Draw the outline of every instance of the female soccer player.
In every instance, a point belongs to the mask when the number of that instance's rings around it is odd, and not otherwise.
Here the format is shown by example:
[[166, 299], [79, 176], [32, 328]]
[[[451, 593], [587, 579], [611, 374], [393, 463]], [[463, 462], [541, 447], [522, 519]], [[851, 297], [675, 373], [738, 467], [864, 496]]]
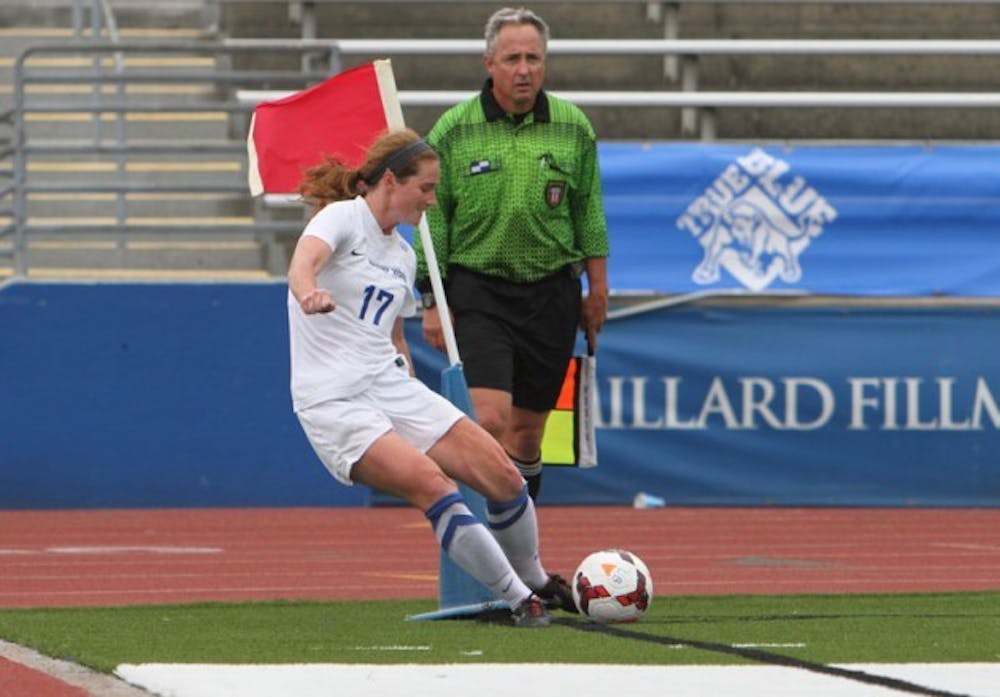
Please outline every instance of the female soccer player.
[[[436, 153], [411, 129], [386, 133], [370, 147], [364, 164], [354, 170], [333, 159], [307, 172], [300, 193], [317, 208], [297, 243], [288, 274], [292, 399], [296, 414], [317, 455], [334, 477], [346, 486], [357, 482], [399, 497], [424, 511], [442, 548], [458, 566], [510, 605], [516, 626], [539, 627], [550, 623], [545, 604], [573, 608], [571, 592], [562, 577], [547, 574], [539, 560], [536, 514], [523, 479], [502, 448], [485, 430], [414, 377], [404, 331], [404, 316], [413, 314], [416, 261], [413, 249], [394, 229], [398, 223], [417, 225], [424, 210], [434, 204], [440, 169]], [[487, 503], [486, 525], [472, 515], [458, 490], [455, 479], [482, 493]]]

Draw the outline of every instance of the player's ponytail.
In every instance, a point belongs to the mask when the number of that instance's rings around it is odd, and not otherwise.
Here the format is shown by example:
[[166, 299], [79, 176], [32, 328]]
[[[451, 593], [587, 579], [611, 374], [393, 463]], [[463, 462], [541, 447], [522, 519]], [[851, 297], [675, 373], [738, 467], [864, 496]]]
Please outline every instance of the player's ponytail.
[[305, 202], [312, 206], [313, 215], [327, 205], [336, 201], [351, 199], [359, 193], [359, 171], [350, 168], [335, 158], [326, 155], [324, 162], [306, 170], [298, 191]]
[[412, 128], [383, 133], [367, 151], [365, 162], [357, 169], [353, 169], [336, 158], [326, 156], [324, 162], [307, 170], [299, 188], [300, 195], [312, 208], [313, 215], [327, 205], [336, 201], [350, 199], [377, 186], [386, 171], [392, 171], [397, 178], [404, 179], [415, 174], [420, 162], [429, 159], [438, 159], [435, 152]]

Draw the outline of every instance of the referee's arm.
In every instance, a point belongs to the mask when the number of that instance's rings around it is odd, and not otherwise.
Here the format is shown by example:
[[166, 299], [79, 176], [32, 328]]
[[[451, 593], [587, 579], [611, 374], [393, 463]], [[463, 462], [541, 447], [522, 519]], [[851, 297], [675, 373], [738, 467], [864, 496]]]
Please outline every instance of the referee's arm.
[[591, 257], [584, 260], [588, 284], [588, 293], [583, 299], [581, 309], [581, 327], [586, 334], [589, 349], [596, 350], [597, 345], [596, 336], [603, 328], [607, 317], [608, 307], [607, 257]]

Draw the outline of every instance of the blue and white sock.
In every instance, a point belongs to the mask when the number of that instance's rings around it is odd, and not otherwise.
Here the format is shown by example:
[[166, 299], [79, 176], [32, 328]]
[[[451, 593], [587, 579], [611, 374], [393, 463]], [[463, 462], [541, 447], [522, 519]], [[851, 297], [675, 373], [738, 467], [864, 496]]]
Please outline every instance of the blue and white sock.
[[458, 566], [492, 592], [495, 596], [504, 600], [512, 607], [518, 606], [531, 592], [512, 567], [497, 541], [467, 507], [460, 493], [456, 492], [440, 498], [425, 513], [442, 548]]
[[519, 497], [507, 502], [487, 501], [487, 518], [488, 526], [520, 578], [531, 588], [541, 588], [547, 583], [548, 577], [540, 562], [537, 519], [534, 504], [525, 485]]

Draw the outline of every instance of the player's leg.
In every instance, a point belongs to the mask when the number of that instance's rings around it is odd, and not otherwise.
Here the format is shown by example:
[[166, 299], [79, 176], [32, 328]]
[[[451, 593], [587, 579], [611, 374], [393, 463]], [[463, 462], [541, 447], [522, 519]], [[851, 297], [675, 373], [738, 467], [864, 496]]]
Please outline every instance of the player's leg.
[[441, 464], [443, 470], [451, 476], [462, 481], [483, 495], [486, 500], [487, 525], [520, 578], [542, 598], [552, 605], [574, 610], [571, 593], [567, 584], [557, 575], [547, 573], [540, 560], [538, 527], [535, 507], [520, 474], [507, 457], [502, 447], [480, 427], [468, 419], [462, 419], [428, 451], [429, 455]]
[[524, 481], [499, 444], [476, 423], [467, 418], [462, 418], [451, 427], [448, 432], [427, 450], [427, 454], [452, 478], [461, 481], [480, 493], [489, 501], [508, 502], [520, 496], [524, 486]]
[[540, 448], [548, 412], [539, 413], [512, 407], [512, 393], [503, 390], [479, 387], [468, 389], [477, 421], [503, 446], [508, 455], [527, 483], [530, 497], [536, 500], [539, 490], [543, 464], [541, 459]]
[[512, 408], [512, 397], [510, 391], [496, 388], [470, 387], [469, 392], [473, 407], [476, 421], [481, 426], [496, 439], [501, 442], [508, 426]]
[[558, 607], [571, 612], [577, 612], [569, 584], [559, 574], [548, 574], [541, 565], [538, 549], [538, 527], [534, 502], [525, 483], [520, 496], [507, 502], [487, 501], [487, 516], [489, 528], [500, 544], [515, 570], [549, 607]]
[[527, 483], [529, 495], [533, 500], [537, 500], [540, 490], [543, 467], [541, 448], [545, 425], [549, 411], [537, 411], [511, 406], [507, 427], [503, 434], [501, 442], [513, 462]]
[[352, 469], [351, 476], [354, 481], [402, 498], [423, 510], [441, 547], [456, 565], [478, 581], [498, 598], [505, 600], [515, 611], [516, 621], [525, 626], [542, 626], [548, 619], [534, 607], [521, 608], [522, 604], [534, 597], [532, 591], [519, 577], [496, 540], [482, 523], [470, 511], [453, 481], [445, 475], [431, 458], [417, 450], [391, 430], [377, 439]]
[[[373, 399], [393, 425], [394, 430], [375, 440], [355, 465], [351, 474], [353, 479], [405, 499], [424, 510], [443, 549], [458, 566], [510, 605], [520, 626], [540, 626], [548, 621], [543, 608], [533, 606], [519, 607], [532, 593], [494, 536], [470, 511], [454, 483], [454, 473], [445, 465], [460, 460], [464, 466], [457, 468], [491, 497], [506, 501], [523, 489], [523, 482], [496, 442], [452, 404], [407, 375], [390, 372], [368, 389], [363, 399]], [[484, 461], [486, 466], [475, 467], [470, 463]]]
[[524, 481], [499, 444], [474, 423], [464, 418], [438, 443], [428, 453], [449, 473], [483, 495], [486, 501], [487, 524], [519, 576], [531, 587], [536, 589], [544, 586], [548, 579], [539, 557], [538, 527], [534, 505], [527, 493]]

